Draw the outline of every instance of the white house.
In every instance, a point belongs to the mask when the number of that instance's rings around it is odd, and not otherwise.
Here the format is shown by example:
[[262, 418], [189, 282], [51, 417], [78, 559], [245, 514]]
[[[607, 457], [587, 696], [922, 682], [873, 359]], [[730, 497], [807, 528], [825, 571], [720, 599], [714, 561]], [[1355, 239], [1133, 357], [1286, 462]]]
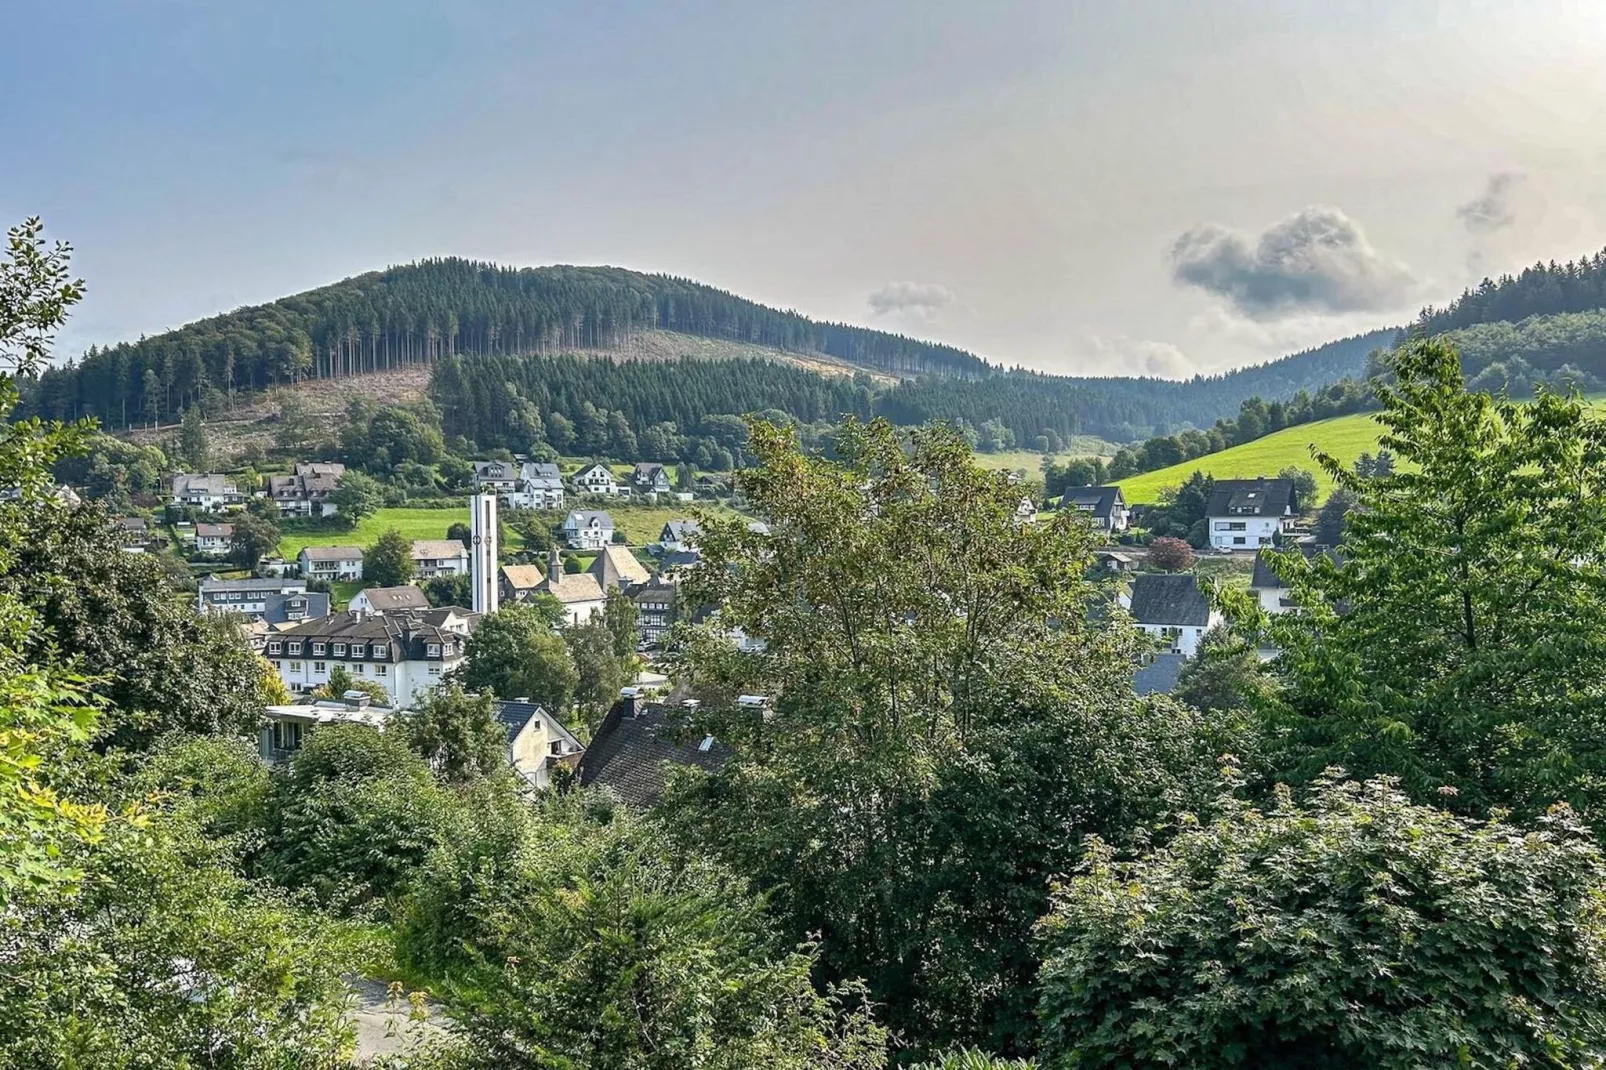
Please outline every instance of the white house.
[[1251, 480], [1216, 480], [1207, 511], [1211, 547], [1218, 549], [1255, 549], [1273, 544], [1274, 537], [1293, 523], [1299, 507], [1292, 480], [1259, 478]]
[[1088, 486], [1068, 489], [1061, 500], [1061, 508], [1078, 510], [1088, 515], [1095, 527], [1112, 534], [1126, 531], [1129, 526], [1129, 509], [1119, 486]]
[[510, 701], [497, 701], [497, 718], [507, 732], [507, 758], [510, 765], [526, 782], [537, 788], [547, 788], [551, 783], [551, 769], [561, 765], [575, 768], [584, 749], [574, 735], [541, 706], [522, 698]]
[[347, 606], [349, 611], [365, 615], [380, 615], [391, 613], [427, 610], [431, 608], [427, 598], [422, 590], [412, 584], [403, 586], [366, 588], [354, 594]]
[[225, 523], [220, 524], [198, 523], [195, 528], [195, 552], [199, 555], [211, 557], [222, 557], [228, 555], [232, 547], [234, 525]]
[[596, 550], [613, 542], [615, 530], [614, 520], [607, 512], [598, 510], [573, 510], [568, 513], [563, 526], [565, 540], [571, 548], [583, 550]]
[[1160, 639], [1170, 652], [1190, 657], [1195, 654], [1199, 641], [1208, 630], [1222, 621], [1222, 615], [1213, 608], [1208, 597], [1198, 586], [1196, 577], [1192, 573], [1169, 574], [1145, 573], [1133, 577], [1129, 608], [1136, 624], [1143, 631]]
[[609, 467], [601, 462], [595, 462], [584, 467], [573, 476], [571, 480], [579, 492], [584, 493], [607, 495], [629, 495], [629, 488], [620, 484]]
[[301, 575], [306, 578], [330, 581], [353, 581], [362, 579], [363, 551], [357, 546], [306, 546], [299, 552], [297, 560]]
[[692, 519], [677, 519], [666, 522], [661, 530], [658, 542], [660, 546], [666, 553], [693, 551], [700, 529], [698, 522]]
[[423, 579], [445, 576], [467, 574], [469, 570], [469, 555], [466, 547], [461, 540], [413, 540], [411, 551], [416, 578]]
[[174, 476], [172, 482], [172, 504], [208, 511], [218, 511], [228, 506], [242, 503], [245, 499], [233, 477], [214, 473], [181, 473]]
[[635, 464], [631, 478], [632, 487], [638, 494], [666, 494], [671, 492], [673, 485], [668, 471], [662, 463], [643, 462]]
[[356, 678], [371, 680], [385, 689], [395, 707], [406, 707], [439, 684], [463, 659], [466, 635], [430, 621], [429, 614], [408, 613], [371, 616], [348, 612], [304, 623], [270, 636], [264, 653], [291, 693], [304, 693], [327, 683], [332, 669], [341, 665]]
[[292, 476], [269, 476], [268, 481], [268, 496], [276, 503], [283, 517], [326, 517], [338, 514], [338, 507], [328, 500], [345, 472], [345, 465], [333, 462], [296, 463]]
[[557, 599], [564, 609], [569, 624], [579, 625], [604, 611], [605, 591], [595, 576], [589, 573], [565, 574], [557, 548], [553, 548], [549, 553], [547, 575], [536, 588], [536, 593], [548, 594]]

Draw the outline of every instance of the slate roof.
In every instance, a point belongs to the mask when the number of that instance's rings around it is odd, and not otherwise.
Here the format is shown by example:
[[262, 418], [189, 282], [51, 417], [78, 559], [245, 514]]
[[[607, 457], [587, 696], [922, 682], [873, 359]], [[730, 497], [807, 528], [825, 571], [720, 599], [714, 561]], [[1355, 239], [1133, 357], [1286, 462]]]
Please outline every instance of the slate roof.
[[660, 534], [660, 541], [671, 542], [675, 541], [684, 542], [694, 537], [700, 533], [700, 526], [695, 519], [674, 519], [666, 522]]
[[636, 482], [655, 482], [660, 474], [665, 474], [663, 464], [652, 462], [637, 462], [633, 468], [632, 479]]
[[1153, 655], [1152, 661], [1140, 666], [1133, 674], [1133, 690], [1139, 697], [1157, 693], [1169, 694], [1175, 689], [1183, 666], [1187, 659], [1185, 655], [1166, 652]]
[[[1270, 565], [1268, 554], [1276, 551], [1262, 550], [1256, 557], [1250, 588], [1276, 589], [1286, 587]], [[1308, 560], [1319, 553], [1324, 554], [1336, 562], [1341, 562], [1341, 557], [1331, 550], [1325, 550], [1311, 543], [1301, 543], [1298, 548]]]
[[[293, 619], [299, 622], [329, 617], [331, 610], [331, 595], [325, 592], [300, 592], [291, 594], [277, 593], [268, 595], [264, 600], [264, 610], [251, 615], [267, 624], [285, 624]], [[297, 615], [292, 619], [291, 608], [297, 609]]]
[[465, 545], [461, 540], [413, 540], [411, 546], [411, 556], [415, 559], [442, 559], [466, 556], [467, 552]]
[[215, 496], [224, 496], [238, 493], [235, 480], [225, 475], [213, 473], [181, 473], [173, 477], [173, 492], [175, 496], [181, 496], [187, 493], [197, 493]]
[[539, 566], [528, 564], [503, 565], [500, 570], [503, 579], [516, 591], [534, 590], [543, 582], [544, 576]]
[[588, 571], [605, 591], [610, 587], [629, 586], [648, 582], [652, 576], [627, 547], [615, 544], [609, 544], [601, 549]]
[[1298, 509], [1292, 480], [1279, 479], [1215, 480], [1206, 515], [1213, 517], [1238, 516], [1261, 516], [1280, 517], [1292, 509]]
[[366, 588], [361, 592], [375, 612], [381, 613], [408, 610], [426, 610], [431, 607], [423, 591], [415, 585], [401, 585], [399, 586]]
[[608, 529], [615, 529], [615, 524], [612, 517], [606, 511], [598, 510], [573, 510], [568, 513], [564, 525], [565, 530], [577, 530], [581, 528], [595, 526]]
[[1089, 511], [1095, 519], [1109, 519], [1117, 501], [1124, 501], [1119, 486], [1089, 486], [1069, 489], [1061, 500], [1061, 508], [1075, 508]]
[[361, 548], [356, 546], [305, 546], [301, 551], [301, 555], [306, 556], [309, 561], [354, 560], [360, 560], [364, 557]]
[[515, 463], [496, 460], [474, 460], [473, 465], [476, 480], [494, 479], [499, 480], [513, 480], [519, 477], [520, 466]]
[[220, 524], [198, 523], [195, 528], [197, 537], [224, 538], [232, 537], [234, 529], [232, 524]]
[[552, 462], [526, 462], [522, 467], [522, 478], [545, 488], [561, 487], [561, 473], [557, 465]]
[[678, 742], [669, 713], [662, 705], [639, 703], [634, 700], [617, 701], [594, 735], [579, 764], [580, 785], [612, 789], [628, 806], [648, 808], [662, 797], [669, 765], [687, 765], [715, 773], [731, 758], [732, 751], [722, 743], [694, 735]]
[[143, 533], [149, 530], [148, 523], [144, 517], [136, 516], [123, 516], [118, 521], [120, 529], [126, 532], [132, 532]]
[[335, 462], [307, 462], [295, 464], [293, 470], [295, 475], [306, 477], [332, 477], [337, 478], [345, 473], [346, 467], [343, 463]]
[[550, 716], [543, 706], [538, 704], [520, 700], [497, 700], [497, 721], [506, 729], [508, 745], [512, 745], [519, 733], [533, 717], [540, 717], [560, 736], [567, 740], [577, 752], [584, 749], [580, 743], [558, 719]]
[[1208, 597], [1199, 589], [1196, 577], [1192, 573], [1170, 574], [1150, 574], [1139, 574], [1133, 578], [1130, 613], [1139, 624], [1171, 626], [1208, 626], [1211, 609]]

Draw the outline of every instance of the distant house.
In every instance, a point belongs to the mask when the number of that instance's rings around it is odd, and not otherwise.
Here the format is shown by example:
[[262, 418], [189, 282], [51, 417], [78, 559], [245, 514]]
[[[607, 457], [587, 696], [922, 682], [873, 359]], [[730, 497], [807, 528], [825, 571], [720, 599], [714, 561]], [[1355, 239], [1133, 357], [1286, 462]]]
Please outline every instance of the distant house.
[[497, 702], [497, 719], [507, 732], [507, 756], [510, 766], [527, 782], [537, 788], [547, 788], [551, 783], [551, 770], [558, 766], [577, 767], [584, 749], [575, 736], [544, 708], [525, 699]]
[[1136, 558], [1131, 554], [1119, 551], [1104, 550], [1095, 552], [1094, 559], [1099, 566], [1109, 571], [1118, 573], [1132, 571], [1136, 564]]
[[[293, 694], [312, 690], [326, 683], [334, 667], [341, 666], [358, 678], [371, 680], [385, 689], [393, 706], [404, 707], [421, 698], [463, 661], [466, 632], [447, 626], [450, 613], [438, 610], [425, 613], [406, 613], [371, 616], [350, 612], [301, 624], [268, 638], [265, 655]], [[469, 626], [478, 619], [470, 613]]]
[[1275, 537], [1292, 523], [1298, 511], [1297, 495], [1292, 480], [1259, 478], [1251, 480], [1216, 480], [1207, 510], [1211, 547], [1219, 549], [1252, 549], [1272, 545]]
[[297, 559], [302, 577], [327, 581], [353, 581], [362, 579], [363, 551], [357, 546], [306, 546], [299, 552]]
[[371, 699], [367, 692], [352, 690], [339, 700], [326, 700], [266, 706], [259, 734], [259, 755], [266, 764], [274, 765], [289, 761], [304, 746], [308, 736], [322, 726], [333, 724], [362, 724], [382, 731], [397, 713], [391, 706], [371, 704]]
[[622, 486], [608, 465], [595, 461], [581, 469], [573, 476], [571, 481], [580, 493], [607, 495], [629, 494], [629, 488]]
[[428, 610], [430, 603], [422, 590], [413, 584], [399, 586], [366, 588], [354, 595], [348, 604], [348, 611], [365, 615], [379, 615]]
[[731, 749], [708, 735], [682, 736], [666, 707], [637, 698], [621, 698], [610, 710], [579, 761], [580, 785], [609, 790], [629, 806], [645, 809], [655, 804], [662, 796], [670, 767], [680, 765], [716, 772], [730, 759]]
[[558, 509], [564, 505], [564, 490], [561, 474], [556, 464], [548, 462], [508, 462], [491, 460], [474, 462], [476, 489], [483, 493], [495, 493], [504, 504], [511, 508], [542, 509]]
[[131, 553], [144, 553], [159, 540], [154, 537], [146, 518], [139, 516], [123, 516], [117, 518], [117, 524], [119, 543], [122, 549]]
[[632, 488], [638, 493], [647, 494], [666, 494], [672, 491], [672, 482], [668, 471], [663, 464], [644, 462], [635, 464], [631, 477]]
[[614, 588], [629, 587], [648, 582], [652, 576], [627, 547], [611, 543], [602, 547], [588, 571], [597, 581], [604, 593]]
[[499, 576], [500, 592], [500, 601], [504, 603], [527, 602], [539, 589], [545, 578], [540, 568], [532, 564], [501, 565]]
[[330, 613], [329, 597], [326, 593], [308, 592], [305, 578], [255, 578], [226, 580], [211, 576], [199, 582], [198, 607], [203, 614], [236, 614], [271, 624], [298, 622], [326, 616]]
[[1023, 496], [1018, 503], [1015, 512], [1017, 520], [1029, 522], [1035, 520], [1038, 512], [1037, 502], [1029, 496]]
[[[1263, 550], [1256, 558], [1250, 589], [1258, 600], [1264, 612], [1268, 614], [1278, 614], [1298, 611], [1298, 607], [1289, 597], [1289, 589], [1272, 567], [1268, 555], [1271, 551]], [[1336, 552], [1331, 550], [1324, 550], [1313, 543], [1301, 543], [1298, 548], [1308, 561], [1320, 554], [1335, 562], [1340, 560]]]
[[345, 473], [345, 465], [332, 462], [296, 463], [293, 474], [286, 476], [269, 476], [268, 481], [268, 495], [279, 508], [282, 517], [326, 517], [338, 514], [338, 507], [328, 499], [337, 488], [339, 480]]
[[463, 575], [469, 572], [469, 554], [462, 540], [413, 540], [411, 547], [411, 555], [414, 564], [415, 578], [428, 579], [440, 576]]
[[565, 574], [558, 552], [554, 547], [550, 552], [546, 578], [538, 585], [536, 592], [553, 596], [563, 606], [569, 624], [582, 624], [603, 612], [605, 593], [595, 577], [587, 573]]
[[179, 506], [199, 509], [205, 511], [219, 511], [228, 506], [242, 503], [245, 499], [233, 477], [214, 473], [181, 473], [174, 476], [172, 482], [172, 503]]
[[674, 519], [665, 523], [659, 535], [658, 545], [666, 552], [683, 552], [693, 550], [697, 536], [700, 532], [700, 527], [697, 521], [692, 519]]
[[675, 621], [676, 588], [673, 584], [662, 582], [649, 582], [633, 589], [630, 595], [637, 608], [638, 629], [642, 646], [650, 649], [658, 646]]
[[234, 526], [227, 523], [216, 524], [206, 523], [198, 523], [195, 528], [195, 553], [202, 556], [215, 557], [227, 556], [231, 550]]
[[1212, 607], [1209, 598], [1198, 586], [1197, 578], [1192, 573], [1172, 574], [1145, 573], [1133, 577], [1129, 608], [1134, 621], [1141, 630], [1162, 640], [1171, 653], [1192, 657], [1203, 634], [1222, 620], [1221, 614]]
[[1061, 509], [1075, 509], [1088, 515], [1095, 527], [1113, 534], [1129, 530], [1129, 510], [1119, 486], [1086, 486], [1068, 490], [1061, 499]]
[[596, 550], [613, 542], [615, 529], [614, 519], [606, 512], [598, 510], [573, 510], [568, 513], [563, 526], [565, 540], [571, 548], [583, 550]]

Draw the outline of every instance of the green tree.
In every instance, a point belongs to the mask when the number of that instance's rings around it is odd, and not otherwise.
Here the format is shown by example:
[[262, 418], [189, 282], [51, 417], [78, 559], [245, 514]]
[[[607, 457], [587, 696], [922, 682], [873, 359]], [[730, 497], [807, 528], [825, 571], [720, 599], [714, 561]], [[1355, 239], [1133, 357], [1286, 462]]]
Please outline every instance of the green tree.
[[184, 410], [181, 422], [179, 445], [185, 460], [192, 470], [203, 472], [210, 470], [212, 457], [210, 444], [203, 413], [198, 405], [192, 405]]
[[616, 700], [625, 681], [621, 660], [615, 653], [616, 639], [605, 623], [593, 620], [585, 624], [563, 629], [563, 639], [575, 671], [574, 701], [585, 712], [588, 723], [597, 723]]
[[354, 527], [364, 519], [376, 513], [384, 501], [383, 490], [373, 478], [359, 471], [352, 470], [344, 473], [339, 477], [336, 487], [330, 494], [328, 500], [338, 508], [338, 516], [348, 525]]
[[230, 558], [232, 562], [242, 568], [254, 569], [261, 558], [274, 554], [277, 550], [281, 535], [278, 523], [250, 511], [243, 511], [233, 518], [233, 533], [231, 537]]
[[612, 638], [614, 656], [622, 662], [634, 655], [640, 640], [639, 615], [634, 599], [619, 588], [612, 588], [607, 594], [604, 605], [603, 623]]
[[1201, 639], [1195, 656], [1184, 664], [1173, 693], [1178, 700], [1204, 711], [1230, 711], [1263, 706], [1275, 685], [1266, 673], [1255, 646], [1227, 627], [1218, 626], [1208, 630]]
[[390, 528], [380, 535], [373, 545], [366, 549], [363, 556], [363, 568], [364, 578], [379, 586], [395, 586], [406, 585], [412, 581], [415, 567], [412, 555], [412, 543], [395, 528]]
[[357, 691], [367, 695], [373, 704], [388, 707], [392, 705], [392, 701], [386, 689], [375, 681], [354, 676], [344, 665], [336, 663], [331, 669], [327, 680], [309, 694], [314, 700], [342, 700], [348, 691]]
[[494, 776], [507, 768], [508, 735], [498, 718], [495, 698], [490, 693], [476, 694], [467, 693], [454, 683], [434, 690], [402, 720], [401, 729], [411, 749], [426, 761], [439, 779], [452, 784], [464, 784]]
[[789, 951], [773, 931], [760, 898], [738, 877], [703, 856], [675, 854], [649, 824], [571, 797], [545, 800], [535, 818], [510, 814], [481, 834], [458, 837], [437, 855], [419, 879], [402, 927], [402, 958], [462, 979], [445, 992], [465, 1042], [464, 1064], [469, 1068], [563, 1066], [680, 1070], [684, 1067], [875, 1070], [885, 1065], [886, 1034], [873, 1023], [860, 994], [850, 986], [820, 994], [810, 977], [816, 951], [806, 946]]
[[465, 574], [452, 574], [433, 577], [423, 583], [422, 588], [431, 606], [440, 607], [452, 606], [467, 607], [472, 600], [472, 584], [471, 577]]
[[1303, 806], [1283, 787], [1267, 810], [1230, 802], [1214, 822], [1185, 821], [1174, 842], [1134, 862], [1118, 862], [1115, 849], [1099, 844], [1060, 895], [1042, 929], [1048, 948], [1041, 979], [1044, 1064], [1048, 1067], [1184, 1066], [1202, 1069], [1252, 1067], [1592, 1066], [1606, 1057], [1606, 919], [1600, 906], [1606, 867], [1584, 824], [1563, 807], [1530, 831], [1498, 821], [1469, 820], [1411, 802], [1393, 781], [1343, 782], [1335, 773], [1319, 780]]
[[275, 431], [275, 447], [298, 457], [312, 446], [316, 431], [312, 416], [303, 401], [296, 394], [287, 394], [280, 400], [278, 425]]
[[1314, 534], [1318, 544], [1329, 547], [1337, 547], [1343, 541], [1348, 514], [1356, 502], [1355, 494], [1342, 486], [1333, 490], [1318, 511], [1314, 525]]
[[554, 632], [551, 618], [538, 607], [515, 603], [482, 620], [466, 643], [464, 662], [456, 672], [463, 687], [476, 691], [486, 690], [503, 699], [526, 698], [556, 712], [568, 710], [577, 684], [576, 670], [563, 640]]
[[1315, 475], [1308, 470], [1295, 466], [1287, 466], [1279, 471], [1278, 478], [1290, 480], [1293, 484], [1296, 501], [1301, 509], [1308, 510], [1314, 506], [1318, 492], [1318, 488]]
[[[761, 463], [741, 475], [741, 489], [773, 534], [759, 535], [743, 520], [705, 522], [699, 545], [704, 564], [685, 581], [686, 603], [712, 607], [711, 623], [691, 629], [675, 650], [675, 670], [703, 700], [690, 732], [710, 732], [735, 752], [718, 775], [673, 781], [662, 810], [686, 839], [759, 883], [794, 939], [820, 934], [820, 976], [829, 981], [863, 977], [897, 1033], [927, 1052], [972, 1042], [1009, 1055], [1030, 1049], [1037, 959], [1031, 927], [1047, 906], [1052, 876], [1074, 867], [1085, 834], [1099, 832], [1130, 842], [1182, 799], [1211, 799], [1211, 757], [1246, 742], [1169, 699], [1137, 702], [1129, 679], [1140, 640], [1117, 622], [1088, 617], [1093, 533], [1069, 512], [1031, 526], [1017, 523], [1018, 488], [974, 466], [966, 444], [947, 428], [921, 429], [906, 443], [893, 427], [849, 421], [836, 433], [837, 462], [803, 453], [791, 434], [757, 423], [749, 446]], [[765, 644], [763, 651], [742, 654], [724, 636], [733, 627]], [[768, 715], [735, 706], [741, 692], [772, 696]]]
[[1288, 551], [1272, 559], [1303, 612], [1263, 620], [1263, 633], [1283, 653], [1276, 664], [1288, 685], [1287, 704], [1271, 711], [1289, 729], [1280, 775], [1304, 782], [1335, 763], [1364, 775], [1395, 774], [1416, 797], [1478, 812], [1500, 805], [1530, 815], [1563, 798], [1597, 822], [1606, 754], [1598, 716], [1606, 704], [1606, 589], [1597, 581], [1606, 559], [1606, 428], [1580, 400], [1548, 394], [1526, 404], [1465, 390], [1455, 351], [1438, 342], [1416, 340], [1395, 353], [1393, 385], [1377, 382], [1383, 445], [1411, 469], [1365, 478], [1325, 456], [1321, 463], [1357, 501], [1348, 518], [1341, 564]]
[[966, 1049], [945, 1054], [933, 1061], [919, 1064], [910, 1070], [1036, 1070], [1037, 1064], [1034, 1060], [999, 1058], [974, 1049]]

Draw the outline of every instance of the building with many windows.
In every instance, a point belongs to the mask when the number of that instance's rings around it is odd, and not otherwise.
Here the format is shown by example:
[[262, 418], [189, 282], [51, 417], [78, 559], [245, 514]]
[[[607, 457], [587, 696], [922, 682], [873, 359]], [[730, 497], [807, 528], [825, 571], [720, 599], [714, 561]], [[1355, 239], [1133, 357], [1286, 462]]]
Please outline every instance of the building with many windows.
[[334, 667], [342, 666], [355, 677], [379, 683], [397, 707], [407, 706], [441, 683], [445, 675], [462, 662], [467, 635], [479, 618], [461, 608], [426, 612], [372, 615], [347, 612], [308, 622], [269, 636], [264, 653], [292, 694], [307, 692], [326, 684]]
[[1292, 480], [1259, 478], [1251, 480], [1216, 480], [1207, 509], [1210, 543], [1213, 548], [1231, 550], [1253, 550], [1272, 545], [1277, 534], [1286, 530], [1294, 521], [1299, 505]]

